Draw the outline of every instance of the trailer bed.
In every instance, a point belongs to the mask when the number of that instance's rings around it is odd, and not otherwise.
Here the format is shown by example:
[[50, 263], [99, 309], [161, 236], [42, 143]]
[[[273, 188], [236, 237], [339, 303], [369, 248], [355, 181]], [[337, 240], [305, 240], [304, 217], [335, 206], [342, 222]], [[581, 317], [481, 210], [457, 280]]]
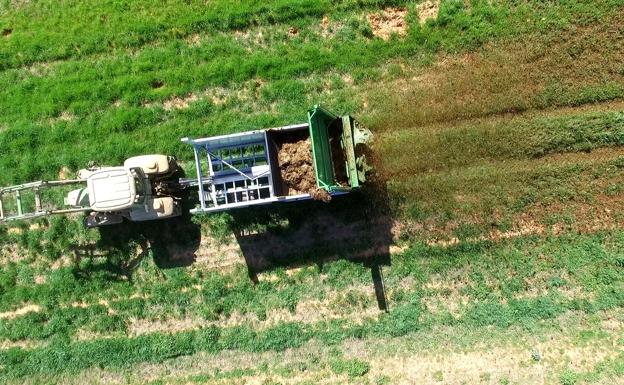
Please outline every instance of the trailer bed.
[[351, 116], [338, 117], [316, 105], [308, 114], [308, 122], [274, 128], [199, 139], [183, 138], [182, 141], [192, 146], [194, 153], [196, 180], [185, 180], [184, 184], [197, 186], [199, 205], [190, 213], [213, 212], [256, 205], [312, 199], [312, 195], [308, 192], [298, 191], [287, 184], [282, 177], [283, 165], [279, 164], [278, 153], [285, 144], [305, 140], [310, 146], [310, 167], [314, 167], [314, 189], [324, 189], [331, 196], [341, 195], [359, 187], [356, 162], [355, 145], [353, 138], [354, 125]]

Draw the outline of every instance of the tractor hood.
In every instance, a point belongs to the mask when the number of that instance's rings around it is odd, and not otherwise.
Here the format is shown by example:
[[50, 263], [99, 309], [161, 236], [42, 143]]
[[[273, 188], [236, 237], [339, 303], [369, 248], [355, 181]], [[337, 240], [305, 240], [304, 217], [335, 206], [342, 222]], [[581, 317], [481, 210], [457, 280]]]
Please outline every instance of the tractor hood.
[[113, 168], [105, 168], [97, 171], [88, 177], [87, 184], [89, 195], [89, 201], [91, 208], [95, 211], [102, 211], [107, 212], [127, 209], [134, 203], [136, 195], [136, 191], [134, 179], [130, 173], [123, 167], [117, 167]]

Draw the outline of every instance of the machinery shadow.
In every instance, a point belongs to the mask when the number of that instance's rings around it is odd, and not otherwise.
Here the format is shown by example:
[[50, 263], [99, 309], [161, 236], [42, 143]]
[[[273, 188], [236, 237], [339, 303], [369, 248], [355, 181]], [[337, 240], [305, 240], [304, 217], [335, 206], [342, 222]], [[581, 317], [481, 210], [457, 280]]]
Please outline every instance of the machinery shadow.
[[388, 307], [383, 280], [382, 267], [390, 265], [390, 246], [393, 242], [392, 231], [392, 224], [385, 181], [381, 180], [368, 181], [365, 189], [348, 195], [334, 197], [330, 203], [310, 201], [254, 207], [232, 211], [234, 233], [247, 265], [249, 276], [254, 283], [258, 283], [258, 274], [278, 267], [293, 268], [307, 265], [316, 264], [321, 270], [326, 262], [342, 259], [361, 264], [371, 270], [371, 277], [380, 310], [388, 311]]
[[195, 261], [201, 240], [201, 233], [200, 226], [192, 222], [189, 210], [194, 204], [186, 193], [182, 198], [183, 215], [177, 217], [155, 221], [137, 222], [124, 221], [120, 224], [99, 227], [100, 237], [97, 243], [87, 249], [75, 250], [76, 259], [87, 257], [102, 256], [107, 257], [106, 268], [112, 272], [130, 278], [145, 256], [151, 251], [155, 264], [162, 269], [191, 266]]
[[[393, 244], [392, 220], [385, 180], [373, 175], [362, 190], [347, 195], [334, 197], [330, 203], [307, 201], [251, 207], [229, 211], [232, 220], [228, 226], [235, 236], [245, 261], [250, 279], [255, 283], [259, 282], [258, 274], [277, 268], [294, 268], [309, 265], [317, 265], [321, 271], [326, 263], [338, 260], [347, 260], [370, 269], [372, 282], [378, 306], [381, 310], [388, 311], [382, 268], [391, 264], [389, 247]], [[88, 275], [96, 270], [106, 270], [116, 276], [131, 279], [144, 258], [151, 252], [155, 263], [161, 269], [191, 266], [196, 260], [196, 254], [200, 246], [202, 234], [200, 225], [192, 221], [189, 210], [195, 206], [194, 193], [186, 193], [182, 198], [183, 214], [178, 217], [157, 221], [135, 222], [125, 221], [121, 224], [99, 227], [100, 238], [96, 244], [74, 249], [77, 267], [83, 258], [106, 258], [106, 263], [92, 266], [78, 273]]]

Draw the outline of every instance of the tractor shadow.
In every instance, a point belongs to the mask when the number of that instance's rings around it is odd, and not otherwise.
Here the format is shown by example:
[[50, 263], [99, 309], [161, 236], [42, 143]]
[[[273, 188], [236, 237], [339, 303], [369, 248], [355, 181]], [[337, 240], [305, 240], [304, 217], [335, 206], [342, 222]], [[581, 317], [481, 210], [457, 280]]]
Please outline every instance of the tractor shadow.
[[388, 307], [383, 280], [382, 267], [390, 265], [390, 246], [393, 242], [392, 227], [387, 193], [384, 181], [372, 181], [361, 191], [333, 198], [330, 203], [310, 201], [256, 207], [232, 211], [233, 222], [232, 229], [245, 260], [250, 278], [254, 283], [259, 283], [258, 274], [277, 268], [295, 268], [307, 265], [317, 265], [321, 272], [325, 263], [342, 259], [361, 264], [371, 270], [371, 277], [378, 305], [381, 310], [387, 311]]
[[156, 221], [136, 222], [125, 221], [121, 224], [99, 227], [100, 238], [97, 243], [87, 248], [74, 250], [76, 259], [103, 256], [107, 257], [107, 263], [102, 268], [131, 279], [134, 272], [143, 260], [151, 251], [154, 262], [161, 269], [190, 266], [196, 261], [196, 252], [199, 248], [201, 240], [201, 230], [199, 225], [192, 222], [189, 211], [194, 205], [187, 192], [182, 198], [183, 214], [178, 217]]
[[[234, 234], [245, 261], [249, 277], [255, 283], [259, 282], [259, 274], [278, 268], [294, 268], [316, 264], [321, 272], [326, 263], [339, 260], [347, 260], [370, 269], [372, 283], [379, 309], [388, 311], [382, 268], [391, 264], [390, 247], [393, 243], [392, 220], [385, 180], [375, 179], [369, 181], [361, 191], [333, 198], [330, 203], [307, 201], [258, 206], [228, 211], [231, 218], [227, 230]], [[182, 197], [183, 216], [159, 221], [133, 222], [125, 221], [121, 224], [99, 227], [100, 238], [95, 244], [75, 249], [76, 265], [80, 266], [80, 259], [106, 257], [106, 263], [93, 265], [79, 272], [87, 277], [96, 270], [105, 270], [117, 277], [131, 279], [144, 258], [151, 253], [156, 266], [162, 269], [191, 266], [196, 260], [202, 237], [201, 226], [192, 220], [189, 210], [196, 205], [192, 191]]]

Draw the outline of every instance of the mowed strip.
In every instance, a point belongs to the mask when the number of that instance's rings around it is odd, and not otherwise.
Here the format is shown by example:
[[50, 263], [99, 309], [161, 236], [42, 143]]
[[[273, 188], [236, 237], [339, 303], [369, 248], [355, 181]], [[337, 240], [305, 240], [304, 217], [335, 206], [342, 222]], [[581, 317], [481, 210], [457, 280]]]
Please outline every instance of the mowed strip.
[[[332, 345], [351, 339], [373, 339], [404, 335], [445, 325], [477, 329], [488, 327], [504, 329], [521, 325], [525, 327], [556, 318], [571, 311], [578, 311], [590, 317], [600, 312], [613, 312], [622, 307], [622, 274], [618, 271], [621, 231], [581, 236], [571, 234], [545, 239], [529, 238], [503, 241], [498, 244], [484, 242], [473, 244], [466, 242], [454, 247], [413, 246], [402, 255], [395, 257], [386, 273], [391, 312], [356, 322], [346, 313], [334, 320], [319, 319], [309, 324], [297, 319], [293, 322], [285, 320], [265, 329], [253, 323], [219, 327], [208, 326], [175, 333], [155, 332], [130, 338], [100, 335], [92, 339], [23, 350], [14, 348], [0, 352], [4, 360], [12, 364], [2, 369], [9, 377], [40, 373], [59, 374], [66, 371], [73, 372], [99, 365], [108, 367], [143, 362], [161, 362], [168, 358], [204, 351], [215, 353], [231, 349], [251, 352], [274, 351], [301, 347], [309, 341], [317, 339]], [[363, 296], [363, 302], [356, 296], [347, 294], [334, 304], [357, 315], [364, 315], [371, 299]], [[464, 284], [456, 287], [437, 286], [439, 274], [454, 276]], [[61, 353], [71, 357], [69, 366], [46, 360]], [[363, 279], [347, 269], [334, 272], [344, 279]], [[409, 280], [415, 270], [432, 280], [422, 282]], [[457, 309], [453, 290], [466, 299]], [[113, 316], [129, 320], [122, 310]], [[107, 318], [112, 316], [103, 308], [97, 311]], [[617, 328], [617, 321], [607, 325]], [[323, 309], [306, 309], [317, 312]]]
[[[261, 381], [298, 384], [307, 381], [330, 384], [374, 382], [379, 381], [389, 384], [403, 384], [414, 383], [435, 384], [441, 381], [452, 384], [460, 384], [467, 380], [476, 383], [496, 384], [503, 382], [558, 384], [562, 375], [571, 373], [579, 376], [590, 374], [597, 380], [617, 380], [613, 371], [622, 355], [622, 345], [617, 341], [622, 334], [623, 312], [619, 309], [590, 316], [575, 312], [570, 312], [554, 319], [536, 324], [531, 330], [515, 327], [507, 329], [487, 328], [479, 330], [445, 326], [413, 333], [397, 338], [350, 340], [331, 346], [313, 340], [300, 347], [281, 352], [261, 352], [252, 354], [239, 351], [226, 351], [214, 354], [200, 353], [172, 359], [156, 364], [142, 363], [117, 371], [96, 368], [74, 374], [55, 377], [67, 384], [90, 383], [99, 384], [123, 381], [129, 384], [182, 384], [195, 383], [218, 384], [240, 384]], [[339, 362], [361, 362], [367, 370], [348, 373], [340, 371]], [[19, 379], [24, 384], [36, 383], [43, 377], [32, 376]]]

